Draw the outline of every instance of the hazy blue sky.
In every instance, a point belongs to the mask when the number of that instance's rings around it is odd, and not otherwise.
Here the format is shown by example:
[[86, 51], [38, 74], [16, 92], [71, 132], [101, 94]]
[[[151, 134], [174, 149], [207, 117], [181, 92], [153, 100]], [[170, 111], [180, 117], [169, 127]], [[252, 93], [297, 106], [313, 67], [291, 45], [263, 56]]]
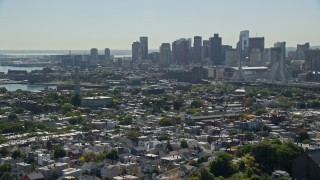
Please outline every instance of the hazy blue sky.
[[215, 33], [219, 33], [224, 44], [235, 46], [240, 30], [249, 29], [251, 36], [265, 36], [266, 47], [270, 47], [275, 41], [286, 41], [288, 46], [294, 46], [298, 43], [309, 42], [313, 45], [320, 45], [320, 0], [190, 0], [0, 0], [0, 49], [4, 50], [15, 49], [87, 49], [94, 47], [101, 49], [108, 47], [114, 49], [130, 49], [133, 41], [138, 40], [139, 36], [149, 36], [149, 48], [157, 49], [162, 42], [171, 42], [182, 37], [192, 37], [200, 34], [206, 40]]

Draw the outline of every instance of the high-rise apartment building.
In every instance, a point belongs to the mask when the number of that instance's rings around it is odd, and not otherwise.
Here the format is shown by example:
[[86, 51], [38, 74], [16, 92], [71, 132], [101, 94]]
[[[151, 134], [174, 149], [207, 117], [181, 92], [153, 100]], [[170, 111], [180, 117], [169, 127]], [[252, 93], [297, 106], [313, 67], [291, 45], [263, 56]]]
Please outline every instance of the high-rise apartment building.
[[134, 62], [141, 61], [142, 59], [142, 49], [140, 44], [137, 40], [136, 42], [133, 42], [132, 47], [132, 61]]
[[310, 44], [308, 43], [307, 43], [300, 45], [299, 43], [297, 46], [296, 55], [296, 59], [299, 60], [305, 60], [305, 55], [306, 51], [308, 51], [310, 47]]
[[222, 65], [223, 61], [222, 54], [222, 39], [223, 38], [219, 37], [219, 34], [215, 34], [213, 35], [215, 36], [210, 38], [211, 54], [211, 61], [212, 61], [214, 65]]
[[320, 50], [318, 49], [316, 50], [310, 50], [306, 51], [305, 56], [305, 69], [308, 71], [315, 71], [319, 72], [320, 70]]
[[90, 51], [90, 66], [97, 66], [98, 64], [99, 55], [98, 54], [98, 49], [96, 48], [92, 48]]
[[193, 50], [193, 63], [197, 63], [201, 62], [202, 57], [201, 53], [202, 55], [202, 37], [200, 36], [196, 36], [194, 37]]
[[160, 63], [159, 63], [161, 67], [166, 67], [170, 65], [172, 60], [171, 50], [171, 46], [170, 43], [162, 43], [161, 47], [160, 48]]
[[184, 38], [177, 40], [172, 43], [172, 53], [173, 61], [178, 65], [186, 65], [190, 62], [188, 62], [189, 58], [189, 54], [190, 40], [188, 40]]
[[140, 42], [142, 54], [142, 60], [148, 59], [148, 37], [140, 37]]
[[105, 48], [105, 52], [104, 50], [105, 54], [105, 58], [104, 59], [106, 64], [111, 64], [111, 56], [110, 49], [109, 48]]
[[204, 40], [203, 42], [202, 53], [202, 57], [203, 59], [208, 58], [210, 58], [211, 54], [211, 53], [210, 49], [211, 50], [210, 46], [211, 48], [210, 41], [208, 40]]
[[238, 65], [238, 53], [237, 49], [227, 49], [226, 51], [226, 55], [225, 62], [226, 66], [231, 67], [237, 67]]

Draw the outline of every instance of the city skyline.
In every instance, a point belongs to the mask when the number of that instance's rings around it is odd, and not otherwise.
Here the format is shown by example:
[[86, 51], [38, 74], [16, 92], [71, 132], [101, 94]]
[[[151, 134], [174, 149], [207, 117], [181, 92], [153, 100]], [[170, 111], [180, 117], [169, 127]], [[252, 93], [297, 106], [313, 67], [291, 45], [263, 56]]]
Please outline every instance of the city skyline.
[[149, 49], [159, 49], [162, 43], [170, 43], [181, 38], [192, 38], [196, 36], [201, 36], [203, 40], [207, 40], [217, 32], [222, 39], [222, 44], [235, 46], [239, 38], [239, 32], [243, 30], [250, 30], [250, 37], [265, 37], [265, 47], [272, 47], [275, 42], [286, 41], [289, 48], [309, 41], [311, 46], [320, 46], [320, 25], [316, 22], [320, 14], [320, 1], [315, 0], [303, 1], [296, 0], [270, 1], [257, 1], [248, 0], [239, 2], [235, 0], [231, 0], [227, 2], [204, 0], [195, 2], [178, 0], [173, 2], [168, 0], [162, 2], [142, 0], [138, 2], [122, 1], [98, 1], [94, 3], [87, 1], [71, 0], [66, 2], [59, 0], [53, 2], [36, 0], [26, 1], [12, 1], [0, 0], [0, 22], [2, 26], [0, 30], [0, 50], [64, 50], [89, 49], [93, 47], [100, 49], [108, 48], [113, 49], [131, 49], [131, 45], [138, 37], [145, 36], [149, 37]]

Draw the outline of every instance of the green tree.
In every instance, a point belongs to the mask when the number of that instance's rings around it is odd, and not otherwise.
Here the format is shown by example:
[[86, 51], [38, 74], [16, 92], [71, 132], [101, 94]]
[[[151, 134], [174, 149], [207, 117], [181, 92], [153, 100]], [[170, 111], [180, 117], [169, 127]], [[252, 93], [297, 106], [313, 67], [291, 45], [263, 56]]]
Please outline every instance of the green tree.
[[62, 105], [61, 109], [64, 114], [65, 114], [71, 111], [73, 107], [73, 105], [69, 103], [66, 103]]
[[0, 176], [1, 176], [6, 172], [10, 173], [11, 171], [11, 165], [6, 163], [2, 163], [1, 165], [0, 163]]
[[182, 140], [180, 143], [180, 147], [184, 149], [184, 148], [188, 148], [188, 144], [186, 140]]
[[128, 125], [132, 124], [133, 120], [133, 117], [129, 115], [125, 116], [124, 118], [120, 119], [120, 120], [119, 124], [124, 125]]
[[0, 144], [1, 144], [7, 141], [7, 138], [6, 140], [5, 136], [0, 135]]
[[201, 108], [203, 106], [203, 102], [199, 100], [195, 100], [191, 102], [191, 107], [194, 108]]
[[221, 152], [217, 154], [215, 158], [210, 164], [210, 172], [216, 176], [219, 176], [228, 177], [232, 175], [237, 172], [237, 170], [236, 165], [231, 162], [231, 161], [233, 158], [233, 156], [229, 154], [224, 152]]
[[173, 151], [173, 148], [169, 140], [168, 140], [166, 145], [166, 149], [169, 151]]
[[118, 153], [115, 149], [112, 149], [106, 156], [107, 159], [116, 160], [120, 159], [119, 158]]
[[53, 150], [54, 148], [54, 157], [55, 159], [62, 158], [66, 156], [66, 152], [62, 147], [58, 146], [54, 146]]
[[305, 140], [306, 140], [310, 139], [309, 134], [305, 131], [301, 131], [299, 134], [299, 141], [302, 142]]
[[21, 152], [17, 150], [16, 150], [12, 153], [11, 157], [14, 159], [18, 159], [17, 158], [21, 157]]
[[25, 111], [24, 110], [23, 108], [18, 108], [14, 109], [13, 113], [20, 114], [21, 114]]
[[213, 174], [209, 172], [207, 168], [203, 168], [201, 169], [200, 170], [200, 175], [199, 180], [214, 180], [215, 179]]
[[8, 116], [8, 119], [9, 121], [13, 121], [18, 120], [18, 116], [14, 113], [10, 113]]
[[162, 126], [172, 126], [176, 124], [176, 123], [175, 119], [167, 117], [162, 118], [159, 122], [159, 125]]
[[8, 91], [5, 87], [1, 87], [0, 90], [0, 94], [4, 94]]
[[170, 137], [167, 135], [161, 135], [157, 138], [159, 141], [170, 140]]
[[178, 110], [182, 107], [182, 103], [179, 99], [178, 101], [175, 101], [173, 102], [173, 106], [174, 110]]
[[106, 159], [106, 154], [102, 152], [100, 152], [96, 155], [95, 160], [95, 161], [100, 162]]
[[74, 125], [81, 124], [84, 120], [84, 118], [80, 116], [76, 116], [78, 117], [71, 117], [68, 121], [69, 124]]
[[10, 152], [8, 148], [6, 147], [2, 147], [0, 150], [0, 155], [5, 156], [3, 157], [7, 156]]
[[79, 94], [76, 94], [72, 96], [70, 102], [71, 100], [71, 104], [75, 106], [80, 106], [81, 104], [81, 98]]
[[276, 152], [277, 154], [279, 164], [278, 166], [282, 169], [286, 170], [287, 172], [291, 172], [291, 161], [296, 157], [303, 153], [303, 149], [295, 144], [294, 144], [291, 142], [285, 142], [287, 143], [283, 143], [278, 147]]
[[14, 179], [12, 175], [10, 174], [12, 173], [6, 172], [5, 173], [4, 172], [0, 178], [0, 180], [13, 180]]

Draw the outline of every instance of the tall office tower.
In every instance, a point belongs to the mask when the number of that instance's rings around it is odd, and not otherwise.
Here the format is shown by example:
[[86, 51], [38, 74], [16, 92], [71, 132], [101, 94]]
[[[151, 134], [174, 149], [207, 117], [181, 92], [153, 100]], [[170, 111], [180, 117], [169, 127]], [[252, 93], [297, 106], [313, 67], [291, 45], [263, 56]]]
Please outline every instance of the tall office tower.
[[263, 54], [262, 57], [262, 62], [265, 64], [269, 64], [270, 66], [271, 60], [271, 48], [265, 48], [262, 54]]
[[202, 57], [203, 59], [208, 58], [210, 58], [211, 54], [210, 48], [211, 50], [210, 46], [211, 48], [210, 41], [208, 40], [204, 40], [203, 42], [202, 53]]
[[161, 47], [160, 48], [160, 65], [161, 67], [165, 67], [170, 66], [171, 62], [172, 55], [171, 54], [171, 47], [170, 43], [162, 43]]
[[136, 41], [137, 42], [133, 42], [132, 47], [132, 62], [134, 62], [141, 61], [142, 59], [142, 49], [140, 43]]
[[222, 65], [225, 65], [226, 63], [226, 52], [231, 49], [232, 49], [232, 46], [228, 45], [222, 45]]
[[98, 49], [96, 48], [92, 48], [90, 51], [90, 66], [97, 66], [98, 64], [99, 55], [98, 54]]
[[81, 94], [80, 93], [80, 80], [79, 73], [79, 69], [77, 66], [75, 69], [75, 76], [74, 89], [74, 93], [77, 95]]
[[193, 53], [193, 63], [200, 63], [201, 61], [202, 43], [202, 37], [200, 36], [195, 36], [194, 38]]
[[286, 50], [286, 43], [284, 42], [278, 42], [274, 44], [274, 48], [271, 49], [271, 80], [274, 81], [287, 81], [289, 78], [289, 74], [285, 66]]
[[251, 67], [252, 66], [258, 66], [262, 65], [262, 55], [264, 51], [264, 37], [256, 37], [252, 38], [249, 38], [249, 46], [248, 50], [250, 62]]
[[226, 66], [231, 67], [237, 67], [238, 63], [238, 53], [237, 49], [227, 49], [226, 51], [226, 55], [225, 62]]
[[222, 65], [222, 39], [223, 38], [219, 37], [219, 34], [215, 34], [213, 35], [215, 36], [210, 38], [211, 54], [211, 61], [212, 61], [214, 65]]
[[308, 43], [307, 43], [300, 45], [299, 43], [297, 46], [296, 55], [296, 59], [299, 60], [305, 60], [305, 55], [306, 51], [308, 51], [310, 47], [310, 44]]
[[255, 37], [253, 38], [249, 38], [249, 44], [248, 53], [251, 53], [251, 50], [254, 49], [259, 49], [261, 53], [264, 51], [265, 45], [265, 41], [264, 37]]
[[190, 62], [188, 62], [189, 56], [189, 51], [190, 41], [184, 38], [177, 40], [172, 43], [172, 53], [173, 61], [178, 65], [186, 65]]
[[241, 46], [238, 47], [242, 47], [238, 49], [241, 50], [242, 57], [246, 57], [247, 56], [249, 52], [248, 53], [249, 43], [249, 30], [243, 30], [245, 31], [240, 31], [241, 42], [240, 40], [239, 42]]
[[140, 42], [142, 54], [142, 60], [148, 59], [148, 37], [140, 37]]
[[259, 48], [253, 48], [252, 50], [251, 48], [250, 55], [250, 66], [261, 66], [262, 64], [262, 54]]
[[320, 50], [318, 49], [314, 50], [310, 50], [306, 51], [305, 56], [305, 69], [308, 71], [320, 71]]
[[281, 58], [280, 56], [281, 59], [279, 60], [283, 61], [283, 64], [285, 62], [286, 58], [286, 42], [276, 42], [278, 43], [274, 43], [274, 48], [280, 48], [280, 52]]
[[110, 49], [109, 48], [105, 48], [105, 52], [104, 50], [105, 54], [105, 63], [107, 64], [111, 64], [111, 56]]

